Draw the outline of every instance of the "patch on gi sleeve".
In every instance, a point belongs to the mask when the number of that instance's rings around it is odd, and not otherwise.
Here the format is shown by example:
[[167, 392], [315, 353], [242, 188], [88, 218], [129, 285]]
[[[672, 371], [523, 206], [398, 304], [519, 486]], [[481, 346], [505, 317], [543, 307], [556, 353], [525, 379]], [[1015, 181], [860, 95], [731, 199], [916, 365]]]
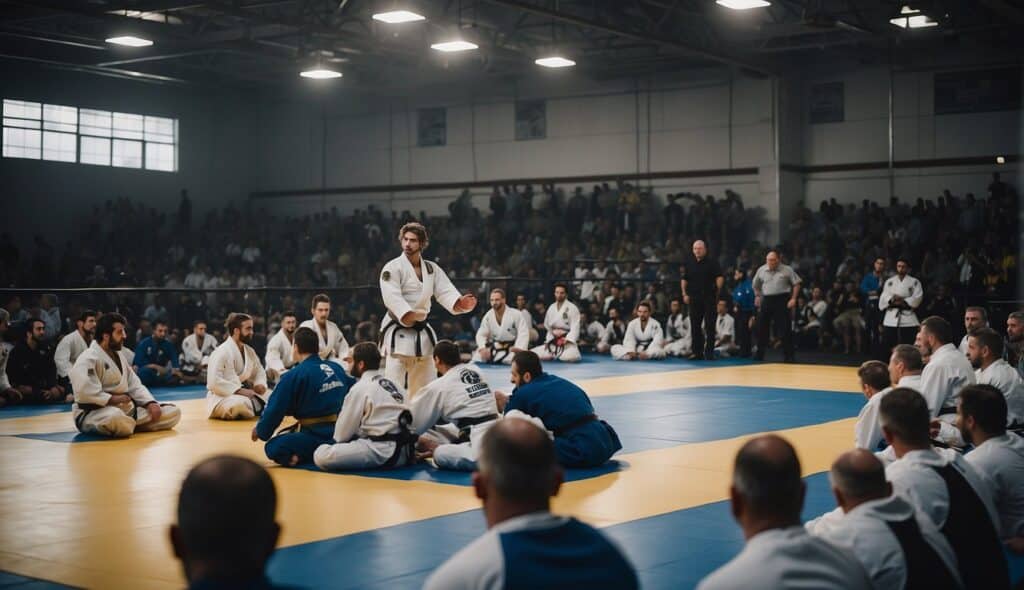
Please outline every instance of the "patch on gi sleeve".
[[382, 280], [385, 281], [389, 281], [391, 276], [389, 271], [385, 270], [382, 274]]

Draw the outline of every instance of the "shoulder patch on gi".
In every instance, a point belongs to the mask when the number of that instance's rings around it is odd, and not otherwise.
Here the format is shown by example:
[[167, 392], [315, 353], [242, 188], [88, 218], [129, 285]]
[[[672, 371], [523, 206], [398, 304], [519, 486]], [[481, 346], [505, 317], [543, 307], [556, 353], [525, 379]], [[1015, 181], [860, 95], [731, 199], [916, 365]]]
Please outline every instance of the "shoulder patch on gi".
[[460, 379], [463, 383], [470, 384], [470, 385], [479, 383], [481, 379], [479, 375], [475, 372], [471, 370], [465, 369], [460, 372]]
[[391, 275], [389, 271], [385, 270], [382, 274], [382, 277], [381, 277], [383, 281], [387, 281], [390, 280]]
[[433, 263], [429, 261], [425, 261], [428, 274], [433, 274], [434, 272], [434, 265]]

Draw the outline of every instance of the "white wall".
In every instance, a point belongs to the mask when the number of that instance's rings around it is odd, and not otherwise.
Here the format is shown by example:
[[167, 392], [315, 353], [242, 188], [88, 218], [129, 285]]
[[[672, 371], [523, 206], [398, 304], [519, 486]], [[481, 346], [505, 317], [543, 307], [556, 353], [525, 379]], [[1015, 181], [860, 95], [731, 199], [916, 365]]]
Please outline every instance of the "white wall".
[[[933, 71], [897, 72], [893, 75], [894, 157], [895, 161], [989, 156], [1018, 153], [1021, 142], [1022, 119], [1020, 111], [1009, 111], [946, 115], [934, 115]], [[812, 84], [841, 80], [845, 86], [845, 121], [839, 123], [809, 124], [806, 111], [803, 138], [803, 164], [809, 166], [888, 161], [888, 125], [889, 73], [886, 68], [871, 68], [833, 76], [805, 80], [805, 92], [809, 93]], [[1006, 176], [1015, 175], [1016, 166], [996, 166], [994, 160], [992, 165], [949, 168], [896, 169], [894, 181], [894, 194], [905, 200], [934, 197], [948, 187], [955, 195], [970, 192], [982, 195], [993, 171], [1002, 170]], [[865, 198], [887, 200], [889, 195], [889, 177], [887, 169], [858, 172], [816, 173], [807, 175], [805, 183], [806, 200], [813, 206], [824, 199], [835, 197], [839, 202], [858, 202]]]

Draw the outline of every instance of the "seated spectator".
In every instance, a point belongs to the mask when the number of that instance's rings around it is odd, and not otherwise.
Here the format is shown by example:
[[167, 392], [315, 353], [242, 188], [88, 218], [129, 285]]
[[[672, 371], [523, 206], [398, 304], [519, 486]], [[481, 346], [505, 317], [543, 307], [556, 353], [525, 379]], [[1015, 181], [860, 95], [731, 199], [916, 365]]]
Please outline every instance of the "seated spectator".
[[858, 368], [858, 376], [860, 380], [861, 389], [868, 402], [861, 408], [854, 430], [856, 447], [875, 452], [884, 441], [878, 411], [882, 399], [892, 388], [889, 367], [879, 361], [872, 360], [864, 363]]
[[39, 318], [43, 320], [45, 327], [43, 341], [47, 343], [51, 346], [55, 342], [62, 332], [63, 325], [56, 295], [50, 294], [44, 294], [40, 298]]
[[635, 571], [622, 552], [599, 531], [573, 518], [556, 516], [550, 512], [550, 498], [558, 494], [564, 475], [556, 460], [554, 445], [544, 431], [527, 420], [507, 419], [496, 422], [483, 439], [478, 470], [472, 478], [477, 497], [482, 501], [489, 531], [453, 556], [436, 570], [425, 583], [424, 590], [446, 590], [454, 588], [528, 588], [533, 587], [634, 589], [640, 587]]
[[723, 357], [729, 357], [735, 355], [739, 350], [735, 338], [736, 331], [734, 317], [727, 312], [728, 304], [724, 299], [717, 302], [716, 316], [715, 341], [714, 351], [717, 355]]
[[4, 309], [0, 308], [0, 408], [10, 405], [14, 405], [21, 402], [23, 399], [21, 392], [11, 386], [7, 373], [7, 366], [10, 353], [11, 347], [3, 338], [7, 331], [10, 323], [10, 314]]
[[169, 313], [167, 308], [163, 303], [163, 298], [161, 294], [156, 294], [151, 305], [147, 306], [143, 313], [143, 317], [155, 326], [158, 322], [162, 322], [166, 323], [169, 319]]
[[609, 320], [603, 330], [601, 339], [596, 346], [596, 352], [604, 354], [610, 354], [612, 347], [621, 345], [624, 341], [627, 323], [620, 318], [618, 307], [610, 307], [607, 312]]
[[989, 481], [1000, 523], [1000, 536], [1011, 550], [1019, 554], [1024, 554], [1024, 438], [1006, 432], [1007, 410], [1005, 399], [997, 389], [989, 385], [973, 385], [961, 391], [958, 424], [964, 439], [976, 447], [965, 455], [965, 460]]
[[271, 590], [283, 587], [271, 584], [265, 573], [266, 565], [274, 551], [280, 532], [280, 526], [275, 520], [277, 498], [274, 484], [268, 473], [253, 461], [239, 457], [221, 455], [202, 461], [190, 470], [182, 484], [177, 507], [177, 523], [170, 526], [170, 536], [174, 554], [181, 562], [190, 589], [211, 588], [247, 588]]
[[802, 346], [809, 349], [821, 348], [823, 342], [824, 326], [829, 308], [828, 302], [823, 299], [821, 287], [814, 287], [811, 292], [811, 300], [803, 306], [798, 308], [800, 312], [800, 337]]
[[952, 326], [945, 320], [936, 316], [930, 316], [922, 322], [919, 331], [923, 348], [922, 355], [930, 357], [922, 372], [922, 382], [920, 392], [926, 401], [932, 418], [938, 418], [942, 425], [937, 438], [946, 444], [962, 448], [963, 444], [958, 431], [953, 425], [956, 415], [956, 408], [959, 391], [965, 386], [975, 384], [975, 374], [970, 362], [959, 351], [953, 343]]
[[206, 382], [206, 369], [213, 351], [217, 348], [217, 340], [207, 332], [207, 323], [203, 320], [198, 320], [193, 323], [193, 332], [182, 341], [182, 355], [181, 370], [184, 380], [192, 382]]
[[1008, 409], [1008, 426], [1019, 428], [1024, 427], [1024, 381], [1014, 368], [1003, 359], [1004, 342], [1001, 336], [989, 327], [976, 329], [969, 337], [967, 357], [976, 371], [976, 383], [990, 385], [1001, 392], [1005, 398]]
[[166, 338], [168, 325], [165, 321], [159, 320], [153, 323], [152, 335], [140, 341], [136, 347], [133, 363], [134, 369], [145, 386], [150, 387], [174, 385], [181, 382], [183, 375], [179, 369], [178, 354], [173, 344]]
[[964, 320], [965, 334], [961, 340], [958, 348], [962, 354], [968, 355], [968, 339], [976, 330], [989, 327], [987, 313], [984, 307], [972, 306], [966, 308], [964, 314]]
[[884, 465], [870, 451], [860, 449], [844, 453], [831, 465], [830, 480], [833, 494], [844, 515], [833, 528], [816, 532], [817, 536], [856, 555], [867, 571], [876, 589], [926, 588], [933, 590], [963, 588], [955, 555], [947, 540], [926, 515], [920, 512], [904, 498], [893, 493], [892, 486], [886, 481]]
[[546, 429], [551, 431], [555, 438], [555, 447], [559, 462], [566, 467], [596, 467], [604, 464], [622, 447], [616, 432], [607, 422], [599, 419], [589, 398], [583, 390], [568, 380], [543, 372], [539, 358], [532, 350], [516, 353], [511, 368], [511, 379], [516, 388], [511, 395], [496, 390], [499, 410], [507, 415], [515, 410], [540, 420]]
[[787, 441], [775, 435], [758, 436], [744, 444], [736, 456], [730, 493], [732, 514], [742, 529], [747, 544], [740, 554], [701, 581], [697, 590], [732, 590], [744, 588], [796, 589], [802, 588], [855, 590], [872, 588], [867, 573], [855, 555], [808, 533], [799, 523], [806, 487], [801, 478], [801, 469], [795, 450]]
[[26, 330], [22, 340], [18, 342], [10, 352], [6, 370], [11, 386], [20, 392], [23, 403], [71, 403], [71, 396], [57, 382], [56, 366], [49, 348], [45, 345], [45, 322], [37, 318], [31, 318], [25, 322]]
[[836, 332], [842, 337], [844, 345], [844, 354], [850, 354], [852, 350], [859, 353], [863, 350], [862, 346], [863, 332], [866, 326], [862, 314], [862, 303], [861, 296], [853, 282], [848, 282], [845, 286], [845, 290], [840, 294], [836, 303], [838, 314], [833, 321], [833, 326]]
[[54, 360], [56, 367], [58, 382], [69, 393], [73, 393], [69, 377], [72, 367], [79, 356], [87, 350], [93, 339], [97, 320], [97, 312], [90, 310], [82, 312], [76, 322], [76, 330], [61, 338], [54, 353]]
[[1007, 323], [1007, 362], [1016, 369], [1023, 379], [1024, 377], [1024, 311], [1015, 311], [1008, 316]]

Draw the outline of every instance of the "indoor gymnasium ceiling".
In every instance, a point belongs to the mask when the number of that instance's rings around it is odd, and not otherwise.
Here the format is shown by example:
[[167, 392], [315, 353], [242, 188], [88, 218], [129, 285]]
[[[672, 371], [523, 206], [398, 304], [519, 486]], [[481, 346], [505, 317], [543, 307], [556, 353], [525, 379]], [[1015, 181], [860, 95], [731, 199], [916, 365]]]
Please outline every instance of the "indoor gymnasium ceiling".
[[[296, 84], [298, 72], [316, 67], [343, 72], [346, 84], [399, 90], [440, 83], [477, 83], [488, 78], [517, 79], [545, 74], [533, 61], [554, 53], [576, 61], [575, 75], [597, 80], [649, 76], [711, 66], [727, 66], [749, 74], [771, 76], [805, 64], [840, 60], [867, 63], [895, 62], [935, 51], [994, 54], [999, 62], [1021, 55], [1024, 8], [1009, 0], [935, 0], [923, 2], [875, 0], [771, 0], [771, 6], [736, 11], [709, 0], [248, 0], [202, 2], [197, 0], [0, 0], [0, 53], [7, 62], [25, 62], [162, 83], [261, 85]], [[402, 7], [427, 17], [420, 22], [389, 24], [373, 19], [373, 15]], [[431, 44], [457, 37], [475, 43], [479, 49], [457, 53], [431, 51]], [[907, 10], [935, 25], [924, 28], [900, 28], [889, 22]], [[129, 48], [107, 43], [108, 38], [129, 34], [152, 42], [151, 46]]]

